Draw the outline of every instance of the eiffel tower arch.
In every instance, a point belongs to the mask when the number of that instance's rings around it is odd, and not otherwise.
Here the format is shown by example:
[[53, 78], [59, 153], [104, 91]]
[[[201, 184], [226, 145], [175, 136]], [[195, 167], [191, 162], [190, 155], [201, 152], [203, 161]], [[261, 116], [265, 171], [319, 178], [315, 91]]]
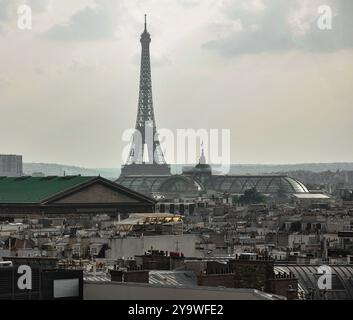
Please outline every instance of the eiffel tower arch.
[[122, 168], [121, 176], [138, 175], [171, 175], [170, 166], [166, 163], [162, 149], [158, 137], [155, 117], [154, 113], [152, 89], [151, 64], [150, 59], [150, 48], [151, 38], [150, 34], [147, 30], [147, 21], [145, 16], [145, 27], [140, 40], [142, 48], [141, 55], [140, 83], [139, 90], [139, 94], [138, 109], [134, 136], [129, 155], [125, 165]]

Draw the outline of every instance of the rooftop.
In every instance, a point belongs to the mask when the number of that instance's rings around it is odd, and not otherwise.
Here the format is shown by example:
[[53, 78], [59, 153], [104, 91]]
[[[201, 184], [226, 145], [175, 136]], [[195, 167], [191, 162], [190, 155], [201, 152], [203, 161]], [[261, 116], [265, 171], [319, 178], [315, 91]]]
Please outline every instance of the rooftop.
[[[26, 176], [14, 178], [4, 177], [0, 177], [0, 204], [29, 204], [33, 205], [40, 204], [44, 204], [58, 197], [59, 197], [82, 190], [87, 187], [98, 184], [102, 185], [110, 191], [112, 190], [127, 197], [127, 201], [145, 201], [150, 204], [154, 204], [154, 200], [146, 196], [99, 176], [82, 176], [66, 176], [60, 177], [56, 176], [36, 177]], [[96, 201], [101, 202], [103, 198], [101, 194], [95, 198]], [[90, 198], [91, 202], [94, 199]], [[108, 202], [110, 201], [108, 196]]]
[[118, 183], [128, 188], [144, 193], [184, 193], [197, 192], [201, 190], [212, 190], [218, 192], [234, 194], [241, 194], [250, 189], [255, 188], [260, 192], [266, 194], [274, 194], [281, 193], [290, 194], [307, 193], [309, 192], [305, 185], [299, 181], [286, 175], [210, 175], [206, 180], [201, 182], [199, 179], [195, 179], [192, 175], [185, 175], [155, 176], [126, 176], [118, 178]]
[[47, 177], [20, 177], [16, 178], [0, 177], [0, 203], [37, 203], [55, 195], [63, 192], [81, 184], [90, 181], [96, 177], [68, 176], [65, 177], [49, 176]]
[[330, 196], [323, 194], [316, 194], [311, 193], [307, 194], [293, 194], [294, 197], [300, 199], [330, 199]]
[[[349, 265], [330, 265], [332, 276], [332, 290], [327, 290], [327, 300], [353, 300], [353, 266]], [[299, 290], [305, 294], [309, 294], [312, 289], [316, 299], [320, 299], [320, 290], [317, 288], [320, 275], [318, 270], [320, 266], [316, 265], [275, 265], [275, 273], [292, 273], [299, 279]]]

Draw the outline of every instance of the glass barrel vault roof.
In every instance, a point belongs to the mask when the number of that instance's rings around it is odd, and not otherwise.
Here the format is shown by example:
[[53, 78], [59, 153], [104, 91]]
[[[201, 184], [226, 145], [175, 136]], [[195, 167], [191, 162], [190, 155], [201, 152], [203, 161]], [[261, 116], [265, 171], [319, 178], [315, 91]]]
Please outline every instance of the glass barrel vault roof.
[[[211, 189], [217, 192], [226, 192], [232, 194], [241, 194], [252, 188], [256, 188], [258, 192], [266, 194], [277, 193], [281, 192], [289, 194], [294, 193], [307, 193], [309, 192], [303, 183], [293, 178], [287, 176], [275, 175], [271, 176], [267, 175], [259, 176], [210, 176], [208, 180], [203, 182], [203, 190]], [[117, 182], [123, 186], [142, 193], [149, 193], [168, 192], [168, 190], [174, 190], [178, 192], [189, 191], [192, 184], [200, 184], [200, 180], [196, 180], [189, 176], [176, 175], [174, 176], [131, 176], [121, 177]], [[185, 190], [181, 190], [183, 186], [185, 184]], [[181, 180], [184, 180], [184, 184], [181, 184]], [[173, 186], [175, 183], [175, 189]]]

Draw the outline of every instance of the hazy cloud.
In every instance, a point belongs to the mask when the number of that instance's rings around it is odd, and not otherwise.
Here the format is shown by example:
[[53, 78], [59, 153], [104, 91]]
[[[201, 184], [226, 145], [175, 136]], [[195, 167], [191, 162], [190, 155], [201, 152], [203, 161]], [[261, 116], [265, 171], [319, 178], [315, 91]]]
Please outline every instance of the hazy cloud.
[[[226, 1], [222, 9], [226, 19], [223, 23], [235, 21], [241, 21], [242, 29], [226, 31], [217, 38], [205, 43], [203, 47], [219, 51], [226, 55], [283, 51], [300, 49], [305, 51], [330, 52], [353, 47], [353, 22], [351, 18], [353, 10], [353, 2], [345, 0], [328, 0], [324, 2], [319, 0], [295, 0], [291, 1], [275, 0], [259, 0], [247, 1], [243, 0], [238, 2]], [[317, 23], [319, 16], [318, 9], [320, 5], [330, 5], [334, 14], [332, 30], [319, 30]]]
[[80, 41], [89, 41], [109, 39], [113, 39], [117, 30], [117, 26], [119, 22], [117, 19], [117, 14], [123, 10], [120, 2], [112, 0], [95, 0], [95, 6], [87, 6], [77, 12], [65, 23], [52, 27], [47, 34], [49, 38], [57, 40]]
[[30, 6], [33, 12], [39, 12], [37, 13], [44, 12], [45, 12], [51, 4], [52, 0], [28, 0], [26, 3]]
[[2, 89], [10, 85], [10, 80], [8, 78], [2, 77], [0, 75], [0, 89]]
[[198, 5], [199, 5], [199, 1], [197, 0], [178, 0], [178, 3], [182, 6], [187, 8], [194, 7]]
[[7, 19], [9, 15], [10, 7], [11, 4], [10, 0], [0, 0], [0, 22], [5, 20]]
[[48, 9], [50, 5], [52, 0], [26, 0], [28, 1], [20, 0], [0, 0], [0, 34], [4, 35], [8, 32], [11, 27], [16, 26], [16, 22], [18, 17], [17, 12], [19, 6], [25, 4], [30, 6], [33, 15], [38, 14], [45, 13], [47, 9]]
[[40, 13], [46, 11], [47, 9], [50, 5], [52, 0], [29, 0], [25, 1], [21, 0], [0, 0], [0, 21], [8, 19], [9, 17], [14, 15], [17, 13], [17, 9], [20, 5], [24, 4], [29, 5], [33, 13]]

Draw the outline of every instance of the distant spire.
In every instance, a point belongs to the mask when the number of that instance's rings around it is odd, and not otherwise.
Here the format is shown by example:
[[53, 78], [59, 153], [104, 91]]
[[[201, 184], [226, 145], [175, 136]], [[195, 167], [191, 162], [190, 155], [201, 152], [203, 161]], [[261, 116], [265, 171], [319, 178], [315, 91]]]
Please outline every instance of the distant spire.
[[207, 162], [206, 163], [206, 158], [204, 153], [204, 149], [203, 145], [204, 147], [204, 142], [202, 142], [201, 146], [201, 150], [202, 150], [199, 162], [199, 164], [206, 164]]
[[147, 14], [145, 14], [145, 32], [147, 32]]

